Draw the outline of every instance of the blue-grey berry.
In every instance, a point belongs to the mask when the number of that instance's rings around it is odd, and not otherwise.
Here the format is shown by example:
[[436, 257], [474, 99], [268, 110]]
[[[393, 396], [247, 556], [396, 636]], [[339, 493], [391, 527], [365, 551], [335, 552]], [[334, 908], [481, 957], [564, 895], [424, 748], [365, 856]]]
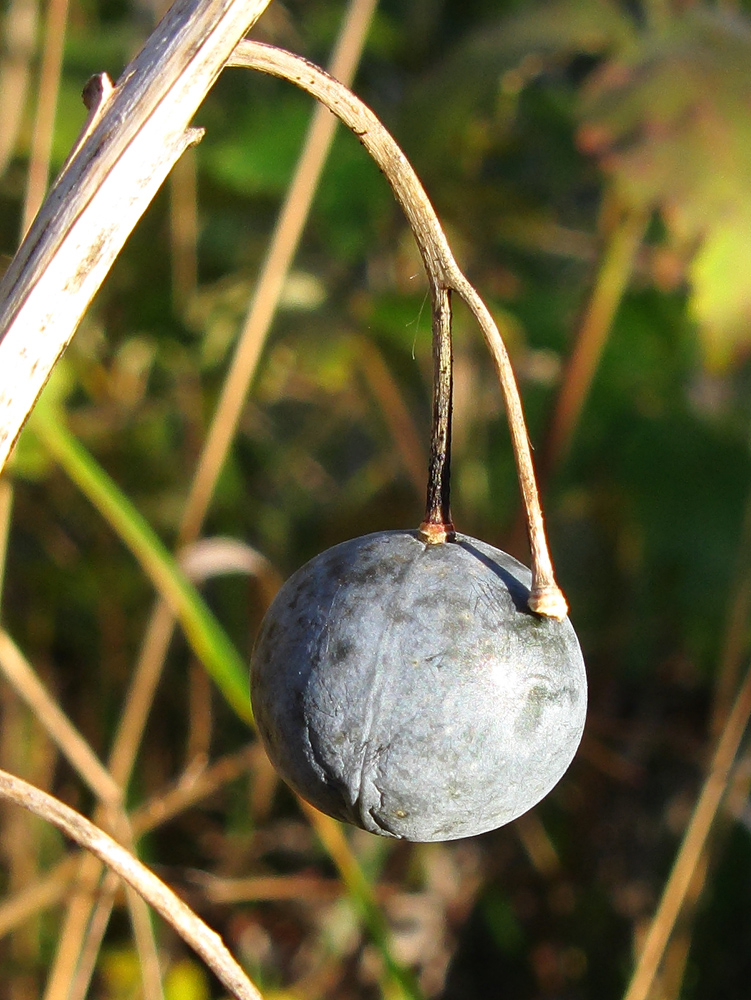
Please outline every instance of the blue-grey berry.
[[251, 663], [251, 696], [258, 729], [272, 762], [289, 785], [320, 810], [379, 834], [417, 841], [449, 840], [479, 834], [509, 822], [539, 802], [563, 776], [580, 742], [586, 713], [586, 676], [578, 641], [569, 620], [545, 619], [527, 610], [531, 573], [515, 559], [483, 542], [461, 535], [441, 544], [426, 544], [415, 531], [385, 531], [354, 539], [323, 552], [297, 571], [280, 590], [262, 624]]

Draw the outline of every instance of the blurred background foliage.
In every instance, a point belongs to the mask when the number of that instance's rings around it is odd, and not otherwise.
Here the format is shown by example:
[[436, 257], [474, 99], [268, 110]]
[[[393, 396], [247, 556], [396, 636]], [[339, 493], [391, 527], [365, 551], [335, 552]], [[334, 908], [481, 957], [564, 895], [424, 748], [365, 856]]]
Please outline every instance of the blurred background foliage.
[[[471, 841], [426, 847], [387, 843], [353, 832], [350, 840], [383, 902], [399, 957], [414, 968], [425, 995], [454, 999], [613, 998], [622, 995], [747, 655], [751, 506], [751, 3], [680, 0], [381, 0], [354, 87], [395, 135], [422, 178], [461, 264], [490, 306], [508, 339], [539, 461], [555, 563], [588, 663], [592, 710], [582, 750], [564, 781], [527, 821]], [[355, 139], [339, 131], [203, 533], [242, 539], [286, 576], [319, 550], [356, 534], [420, 523], [430, 412], [430, 310], [418, 254], [384, 180]], [[311, 113], [310, 100], [285, 83], [233, 68], [224, 72], [195, 118], [207, 135], [142, 219], [73, 340], [59, 385], [71, 427], [169, 545], [173, 545], [193, 470]], [[247, 774], [141, 840], [140, 853], [222, 933], [270, 999], [378, 996], [378, 962], [305, 819], [257, 761]], [[106, 758], [153, 595], [132, 557], [30, 435], [23, 435], [9, 474], [15, 486], [2, 621], [99, 754]], [[748, 755], [732, 773], [736, 792], [713, 837], [705, 892], [678, 924], [654, 998], [742, 1000], [751, 979], [751, 820], [744, 794]], [[498, 386], [479, 333], [461, 307], [455, 319], [454, 516], [459, 529], [525, 556], [513, 460]], [[219, 698], [210, 698], [182, 638], [174, 642], [129, 795], [134, 807], [167, 786], [188, 763], [237, 750], [250, 735]], [[93, 72], [119, 73], [150, 32], [159, 13], [151, 0], [71, 0], [51, 160], [59, 168], [85, 118], [80, 89]], [[92, 803], [8, 692], [2, 694], [1, 765], [29, 776], [84, 811]], [[338, 0], [274, 0], [254, 34], [325, 64], [345, 8]], [[33, 88], [0, 126], [0, 251], [8, 262], [19, 239], [33, 123]], [[0, 943], [0, 997], [38, 997], [62, 919], [53, 907]], [[206, 598], [246, 658], [264, 606], [258, 586], [232, 574], [206, 583]], [[55, 862], [65, 847], [56, 835], [27, 820], [21, 848], [6, 810], [2, 838], [8, 894]], [[116, 916], [108, 932], [91, 995], [108, 1000], [141, 995], [126, 919]], [[218, 997], [216, 984], [160, 925], [168, 1000]], [[265, 898], [220, 902], [211, 881], [244, 876], [276, 879]], [[41, 17], [34, 0], [3, 0], [5, 40], [15, 17]], [[9, 40], [0, 53], [0, 95], [15, 64]], [[37, 31], [26, 66], [33, 84], [40, 65]], [[195, 242], [179, 222], [197, 206]]]

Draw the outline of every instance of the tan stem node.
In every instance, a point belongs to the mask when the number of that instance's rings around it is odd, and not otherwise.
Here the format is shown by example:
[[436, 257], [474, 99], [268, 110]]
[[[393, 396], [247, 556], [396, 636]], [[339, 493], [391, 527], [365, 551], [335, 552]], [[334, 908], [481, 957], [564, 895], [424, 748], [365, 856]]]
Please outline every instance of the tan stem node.
[[450, 522], [446, 523], [435, 523], [423, 521], [420, 525], [418, 530], [422, 541], [429, 545], [439, 544], [453, 540], [455, 533], [454, 525]]

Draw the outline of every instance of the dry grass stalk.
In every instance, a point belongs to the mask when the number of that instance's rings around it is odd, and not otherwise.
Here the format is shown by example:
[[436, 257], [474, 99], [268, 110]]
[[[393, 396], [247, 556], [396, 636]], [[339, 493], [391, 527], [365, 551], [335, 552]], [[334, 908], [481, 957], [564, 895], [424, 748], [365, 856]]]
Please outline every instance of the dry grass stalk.
[[[164, 993], [162, 987], [162, 976], [159, 958], [148, 908], [142, 897], [132, 887], [126, 886], [126, 897], [139, 960], [144, 1000], [164, 1000]], [[86, 997], [84, 991], [81, 998]]]
[[102, 875], [102, 865], [94, 854], [84, 854], [80, 859], [74, 882], [75, 890], [70, 897], [61, 931], [59, 935], [53, 964], [48, 976], [43, 1000], [56, 1000], [59, 996], [68, 1000], [80, 961], [82, 949], [82, 943], [85, 939], [92, 907], [100, 897], [100, 886]]
[[[3, 764], [32, 782], [43, 785], [48, 781], [56, 759], [55, 749], [45, 737], [43, 731], [26, 706], [19, 701], [12, 690], [4, 686], [0, 694], [0, 711], [2, 722], [0, 733], [0, 758]], [[40, 850], [43, 840], [43, 832], [38, 821], [7, 803], [2, 803], [0, 810], [0, 850], [9, 893], [17, 892], [36, 878], [40, 861]], [[8, 944], [8, 957], [18, 973], [9, 984], [8, 1000], [35, 1000], [36, 993], [33, 972], [40, 960], [41, 928], [38, 920], [33, 919], [15, 927], [12, 939]]]
[[728, 787], [732, 766], [751, 713], [751, 669], [743, 681], [715, 750], [709, 772], [706, 778], [663, 893], [658, 909], [652, 921], [624, 1000], [647, 1000], [674, 927], [685, 901], [722, 799]]
[[69, 4], [68, 0], [49, 0], [44, 32], [44, 43], [39, 84], [37, 91], [37, 105], [33, 131], [29, 166], [27, 173], [27, 184], [22, 223], [22, 235], [27, 231], [43, 200], [48, 182], [50, 160], [62, 65], [65, 34]]
[[408, 408], [396, 382], [381, 353], [372, 341], [365, 337], [357, 336], [352, 338], [361, 370], [389, 428], [396, 452], [399, 456], [402, 466], [410, 481], [419, 494], [423, 494], [425, 475], [425, 449]]
[[0, 134], [0, 176], [4, 172], [13, 154], [22, 124], [31, 75], [31, 65], [34, 54], [38, 20], [38, 5], [36, 0], [12, 0], [5, 10], [2, 20], [3, 51], [0, 57], [0, 120], [3, 124]]
[[13, 491], [11, 485], [6, 478], [0, 476], [0, 603], [2, 599], [8, 541], [13, 501]]
[[[86, 742], [41, 683], [33, 670], [5, 632], [0, 631], [0, 668], [21, 698], [32, 710], [36, 719], [104, 805], [117, 811], [122, 799], [121, 788], [113, 780]], [[148, 1000], [161, 1000], [161, 977], [154, 939], [148, 914], [141, 899], [129, 893], [128, 901], [144, 978], [144, 993]], [[68, 960], [56, 963], [57, 974], [51, 977], [49, 993], [54, 996], [59, 991], [61, 979], [65, 982], [73, 970], [77, 957], [71, 949], [62, 949]]]
[[229, 953], [218, 935], [202, 921], [160, 880], [131, 854], [91, 822], [53, 797], [0, 770], [0, 798], [20, 805], [56, 826], [69, 837], [91, 852], [116, 873], [158, 912], [205, 961], [228, 990], [239, 1000], [262, 1000], [261, 995]]
[[113, 871], [106, 871], [96, 894], [93, 911], [86, 931], [86, 935], [71, 978], [66, 1000], [84, 1000], [89, 989], [118, 890], [121, 884], [119, 879]]
[[194, 151], [189, 149], [177, 162], [169, 178], [170, 204], [170, 253], [173, 309], [176, 315], [183, 315], [186, 303], [196, 290], [198, 279], [198, 254], [197, 249], [198, 231], [197, 182], [197, 166]]
[[104, 803], [116, 806], [122, 799], [122, 791], [98, 758], [88, 743], [74, 726], [42, 683], [33, 669], [5, 631], [0, 630], [0, 669], [19, 696], [29, 707], [38, 721], [81, 777], [98, 798]]
[[[184, 775], [175, 784], [138, 807], [129, 818], [133, 836], [137, 837], [159, 827], [245, 773], [254, 765], [258, 746], [252, 744], [239, 751], [221, 758], [199, 775], [193, 774], [188, 781]], [[61, 903], [76, 875], [81, 858], [77, 855], [69, 855], [41, 878], [0, 903], [0, 939], [36, 913]]]
[[[751, 605], [751, 498], [747, 503], [739, 542], [737, 566], [729, 602], [722, 653], [716, 674], [709, 736], [716, 740], [720, 738], [728, 720], [744, 656], [748, 647], [748, 627]], [[726, 825], [715, 836], [712, 843], [706, 844], [698, 861], [679, 914], [676, 918], [677, 930], [666, 952], [661, 987], [666, 1000], [677, 1000], [680, 996], [691, 944], [693, 919], [709, 873], [712, 847], [717, 850], [717, 843], [727, 831]], [[726, 802], [726, 811], [730, 817], [737, 817], [737, 802], [746, 802], [751, 785], [751, 773], [745, 773], [742, 759], [735, 767]]]
[[571, 355], [568, 359], [551, 420], [541, 463], [541, 475], [545, 481], [565, 458], [570, 447], [610, 330], [633, 270], [634, 264], [648, 221], [647, 213], [619, 208], [620, 215], [608, 239], [593, 289], [580, 323]]
[[[249, 308], [194, 477], [182, 521], [180, 538], [183, 543], [193, 541], [198, 536], [220, 473], [236, 431], [242, 409], [260, 357], [261, 351], [277, 309], [284, 283], [299, 243], [333, 138], [336, 120], [324, 107], [317, 107], [314, 113], [295, 172], [286, 194], [259, 277], [256, 291]], [[359, 61], [377, 0], [351, 0], [332, 57], [330, 69], [332, 75], [346, 84], [350, 83]]]

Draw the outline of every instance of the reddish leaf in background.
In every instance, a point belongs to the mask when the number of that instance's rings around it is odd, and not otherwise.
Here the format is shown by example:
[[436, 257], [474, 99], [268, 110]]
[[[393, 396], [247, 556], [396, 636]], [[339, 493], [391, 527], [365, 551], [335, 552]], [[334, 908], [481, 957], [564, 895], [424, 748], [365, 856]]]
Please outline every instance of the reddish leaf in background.
[[578, 137], [581, 148], [595, 155], [628, 204], [659, 210], [673, 245], [690, 260], [687, 271], [692, 311], [699, 325], [702, 349], [708, 366], [722, 367], [751, 342], [751, 293], [747, 264], [751, 251], [751, 54], [751, 25], [739, 17], [701, 9], [688, 12], [661, 33], [647, 36], [604, 65], [589, 80], [582, 95], [582, 122]]

